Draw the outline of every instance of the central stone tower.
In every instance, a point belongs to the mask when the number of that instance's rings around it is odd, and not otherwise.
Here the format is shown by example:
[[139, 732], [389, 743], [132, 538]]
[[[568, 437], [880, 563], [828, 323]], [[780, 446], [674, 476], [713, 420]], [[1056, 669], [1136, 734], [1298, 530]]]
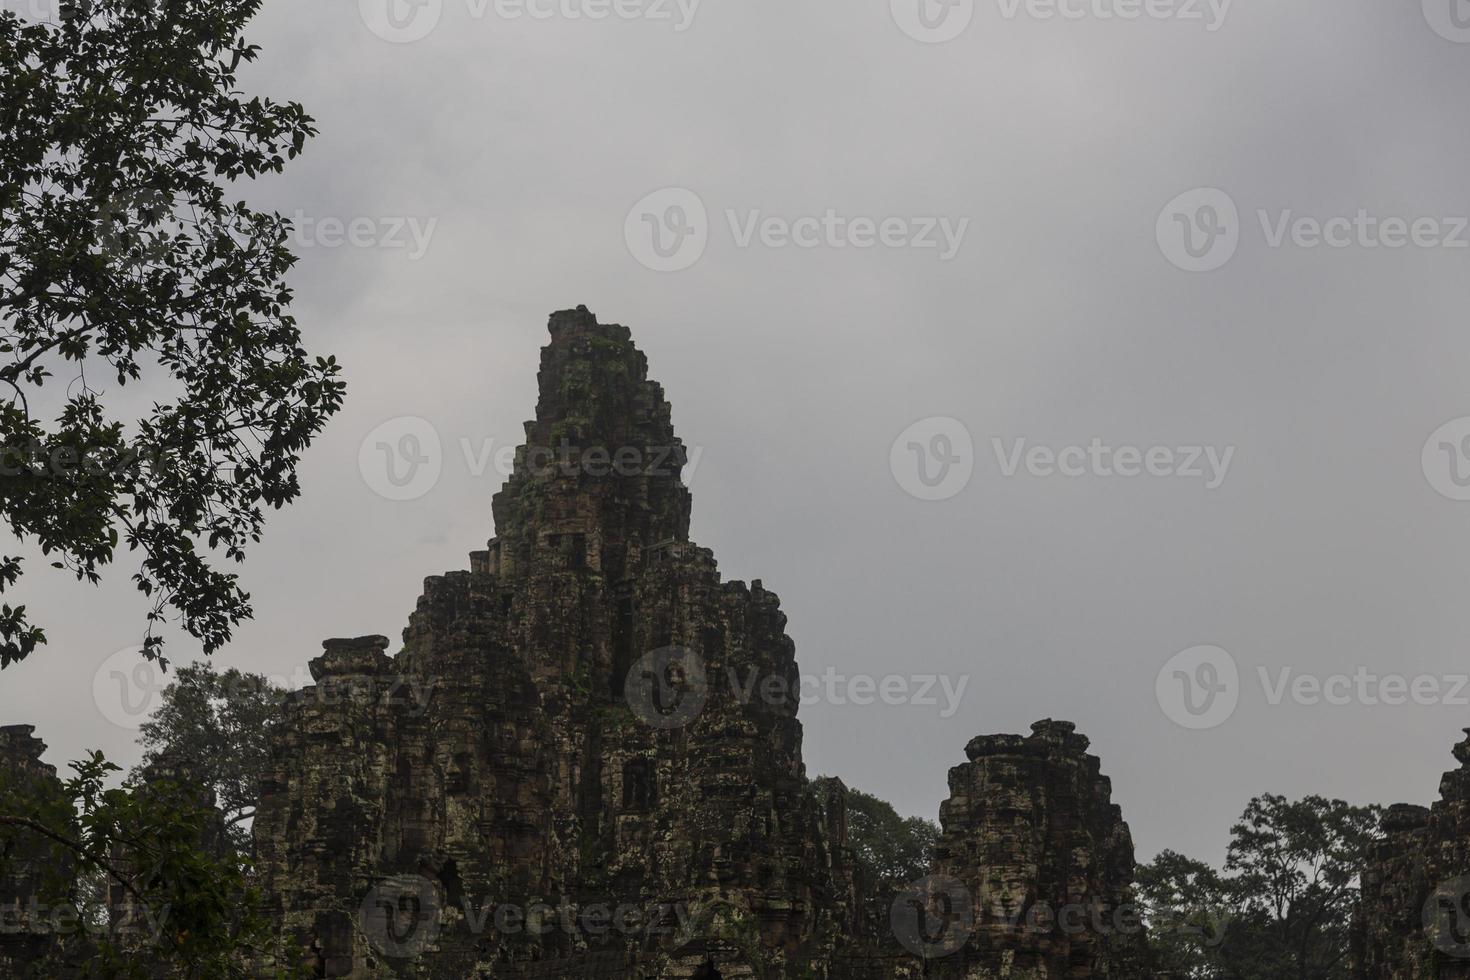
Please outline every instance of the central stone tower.
[[492, 502], [497, 535], [465, 571], [429, 578], [395, 657], [382, 637], [330, 641], [311, 667], [316, 686], [296, 694], [255, 825], [267, 890], [292, 939], [309, 950], [325, 976], [375, 977], [784, 975], [826, 960], [839, 936], [855, 932], [854, 883], [841, 833], [841, 800], [810, 795], [801, 759], [797, 666], [777, 597], [755, 583], [721, 582], [712, 553], [689, 543], [690, 497], [680, 478], [686, 451], [672, 430], [669, 407], [625, 327], [602, 324], [583, 308], [553, 315], [539, 373], [539, 402], [511, 476]]
[[[427, 980], [522, 978], [657, 980], [905, 980], [922, 976], [1020, 980], [1143, 975], [1117, 966], [1112, 932], [1084, 938], [1020, 917], [1038, 908], [1117, 907], [1129, 900], [1132, 844], [1085, 739], [1063, 722], [1043, 722], [1031, 737], [993, 736], [970, 743], [970, 763], [954, 769], [935, 872], [888, 905], [873, 882], [862, 881], [847, 841], [846, 790], [836, 781], [809, 784], [803, 767], [798, 670], [777, 597], [756, 582], [721, 581], [712, 553], [689, 542], [690, 497], [679, 476], [686, 460], [663, 395], [625, 327], [601, 324], [582, 308], [553, 315], [540, 367], [538, 408], [493, 511], [497, 536], [460, 571], [429, 579], [394, 656], [385, 637], [331, 640], [310, 667], [316, 684], [293, 695], [262, 793], [254, 830], [266, 902], [289, 951], [304, 951], [317, 976]], [[928, 895], [955, 899], [931, 918]]]

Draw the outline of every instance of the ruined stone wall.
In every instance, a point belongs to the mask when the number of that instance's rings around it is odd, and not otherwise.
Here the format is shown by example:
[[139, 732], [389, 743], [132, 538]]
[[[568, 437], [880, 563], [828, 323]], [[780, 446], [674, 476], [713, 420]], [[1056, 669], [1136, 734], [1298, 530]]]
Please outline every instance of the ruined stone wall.
[[1352, 925], [1353, 976], [1361, 980], [1470, 980], [1470, 740], [1470, 736], [1453, 750], [1460, 767], [1445, 774], [1440, 783], [1440, 799], [1429, 809], [1404, 804], [1391, 807], [1384, 821], [1384, 837], [1375, 845], [1362, 875], [1360, 903]]

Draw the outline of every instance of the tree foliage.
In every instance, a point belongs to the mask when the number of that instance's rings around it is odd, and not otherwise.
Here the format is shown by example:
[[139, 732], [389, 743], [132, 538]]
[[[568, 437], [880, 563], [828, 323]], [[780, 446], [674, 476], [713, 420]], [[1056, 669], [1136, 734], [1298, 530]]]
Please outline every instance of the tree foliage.
[[[856, 789], [846, 790], [848, 842], [856, 853], [857, 862], [871, 881], [882, 887], [897, 889], [929, 874], [939, 830], [935, 823], [918, 817], [902, 818], [889, 803]], [[832, 781], [832, 777], [818, 777], [813, 784], [820, 787]]]
[[[152, 600], [144, 649], [159, 657], [158, 624], [173, 616], [212, 653], [252, 611], [237, 576], [215, 567], [219, 559], [238, 561], [262, 532], [264, 507], [280, 507], [298, 497], [297, 458], [340, 405], [344, 388], [334, 358], [313, 358], [302, 348], [285, 276], [294, 263], [285, 220], [226, 198], [229, 183], [279, 171], [316, 130], [300, 105], [246, 96], [237, 85], [237, 70], [258, 54], [241, 36], [261, 0], [87, 0], [63, 5], [61, 20], [42, 24], [0, 9], [0, 392], [0, 514], [15, 535], [79, 578], [95, 583], [122, 543], [139, 555], [135, 586]], [[23, 605], [0, 604], [0, 667], [24, 658], [46, 639]], [[106, 394], [146, 380], [154, 403], [140, 419], [106, 405]], [[0, 557], [0, 593], [13, 591], [23, 572], [20, 557]]]
[[1136, 896], [1149, 927], [1150, 946], [1155, 965], [1162, 974], [1183, 977], [1213, 978], [1225, 975], [1215, 971], [1215, 950], [1223, 940], [1231, 921], [1231, 906], [1225, 881], [1219, 873], [1207, 864], [1166, 849], [1147, 865], [1140, 865], [1135, 876]]
[[1358, 890], [1358, 874], [1378, 830], [1382, 810], [1375, 806], [1359, 807], [1313, 795], [1294, 802], [1269, 793], [1251, 800], [1238, 823], [1233, 826], [1223, 872], [1168, 850], [1138, 871], [1138, 887], [1162, 965], [1184, 976], [1225, 980], [1343, 980], [1347, 977], [1348, 927]]
[[95, 753], [71, 766], [75, 774], [66, 781], [15, 780], [0, 775], [0, 878], [11, 855], [49, 850], [52, 873], [37, 880], [36, 905], [51, 922], [69, 925], [52, 933], [51, 966], [41, 965], [43, 971], [79, 970], [83, 975], [131, 980], [153, 977], [161, 966], [176, 975], [212, 980], [239, 980], [256, 975], [273, 942], [271, 923], [258, 911], [259, 899], [238, 859], [207, 844], [218, 831], [219, 814], [201, 799], [198, 785], [161, 780], [129, 788], [108, 788], [107, 781], [119, 768]]
[[178, 668], [171, 683], [161, 692], [160, 707], [140, 729], [139, 742], [145, 750], [142, 764], [132, 773], [135, 781], [163, 760], [179, 765], [215, 796], [231, 845], [242, 856], [251, 852], [249, 821], [254, 817], [259, 798], [259, 781], [269, 762], [269, 737], [282, 721], [285, 691], [261, 675], [245, 673], [233, 668], [220, 672], [204, 661]]

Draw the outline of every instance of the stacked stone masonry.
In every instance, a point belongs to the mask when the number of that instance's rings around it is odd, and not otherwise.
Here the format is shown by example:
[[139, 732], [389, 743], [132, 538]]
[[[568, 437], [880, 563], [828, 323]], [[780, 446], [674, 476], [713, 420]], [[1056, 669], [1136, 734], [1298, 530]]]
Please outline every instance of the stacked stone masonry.
[[[496, 536], [460, 570], [429, 578], [397, 646], [381, 635], [328, 641], [310, 667], [314, 684], [292, 695], [253, 826], [266, 910], [315, 976], [376, 980], [518, 980], [522, 978], [903, 980], [920, 977], [1028, 980], [1149, 975], [1130, 958], [1140, 937], [1107, 929], [1066, 929], [1036, 912], [1128, 903], [1133, 863], [1130, 836], [1086, 739], [1065, 722], [1038, 722], [1030, 736], [977, 737], [952, 772], [934, 874], [885, 915], [847, 840], [846, 789], [809, 781], [803, 763], [796, 655], [777, 596], [756, 582], [724, 581], [710, 552], [689, 540], [690, 494], [680, 479], [686, 451], [672, 429], [670, 408], [627, 331], [580, 309], [553, 314], [540, 366], [538, 403], [510, 477], [491, 503]], [[912, 897], [959, 889], [973, 907], [969, 918], [932, 910]], [[5, 757], [39, 759], [39, 750], [6, 728]], [[28, 888], [24, 860], [0, 884], [4, 901]]]
[[[843, 790], [817, 799], [802, 765], [796, 654], [777, 597], [760, 584], [721, 580], [713, 555], [689, 540], [690, 495], [680, 479], [686, 451], [672, 429], [670, 408], [625, 327], [602, 324], [583, 308], [553, 315], [539, 373], [539, 401], [511, 476], [492, 502], [496, 536], [465, 570], [429, 579], [396, 654], [382, 636], [330, 641], [311, 667], [316, 686], [299, 693], [263, 797], [255, 833], [274, 913], [324, 977], [825, 977], [858, 980], [939, 974], [862, 910], [872, 906], [846, 840]], [[1124, 901], [1133, 870], [1129, 835], [1084, 737], [1048, 721], [1028, 739], [1000, 736], [971, 743], [971, 763], [953, 771], [939, 871], [965, 880], [986, 901]], [[948, 961], [955, 977], [1108, 977], [1107, 936], [1065, 941], [1041, 929], [1002, 936], [988, 920], [972, 945]], [[577, 914], [607, 908], [626, 921], [596, 935]], [[783, 697], [741, 696], [752, 677], [759, 691], [770, 677]], [[681, 680], [672, 704], [658, 703], [667, 676]]]
[[1384, 837], [1375, 845], [1361, 878], [1361, 897], [1352, 928], [1352, 975], [1359, 980], [1470, 980], [1470, 729], [1466, 729], [1467, 738], [1455, 746], [1453, 754], [1460, 767], [1444, 774], [1440, 786], [1440, 799], [1429, 808], [1402, 804], [1390, 808], [1383, 823]]

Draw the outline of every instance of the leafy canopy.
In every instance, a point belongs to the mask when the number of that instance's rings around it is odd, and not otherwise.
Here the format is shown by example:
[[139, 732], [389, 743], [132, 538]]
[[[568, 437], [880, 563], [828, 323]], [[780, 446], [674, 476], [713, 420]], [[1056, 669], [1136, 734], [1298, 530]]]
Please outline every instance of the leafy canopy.
[[[846, 793], [848, 843], [854, 849], [858, 863], [872, 882], [885, 889], [899, 889], [929, 874], [939, 830], [935, 823], [918, 817], [902, 818], [889, 803], [856, 789], [847, 788]], [[819, 777], [812, 782], [815, 789], [822, 790], [836, 781], [831, 777]]]
[[36, 906], [48, 921], [64, 925], [48, 934], [52, 944], [37, 967], [46, 976], [77, 969], [84, 976], [148, 980], [162, 964], [170, 973], [205, 980], [242, 980], [266, 974], [284, 978], [299, 971], [275, 956], [272, 925], [261, 910], [261, 897], [238, 858], [210, 844], [218, 832], [219, 816], [193, 782], [162, 778], [130, 788], [108, 788], [107, 781], [119, 769], [97, 753], [72, 764], [74, 775], [67, 780], [20, 778], [0, 770], [0, 878], [34, 872], [39, 859], [49, 873], [29, 874]]
[[1358, 891], [1358, 874], [1380, 825], [1381, 809], [1375, 806], [1360, 807], [1314, 795], [1293, 802], [1270, 793], [1251, 800], [1233, 830], [1223, 872], [1168, 850], [1138, 871], [1138, 888], [1163, 965], [1183, 976], [1237, 980], [1345, 980], [1348, 976], [1348, 930]]
[[[139, 555], [135, 586], [151, 599], [145, 650], [160, 658], [159, 623], [174, 616], [209, 654], [252, 612], [236, 576], [213, 567], [216, 556], [237, 562], [262, 532], [264, 506], [278, 508], [298, 497], [297, 458], [341, 404], [343, 388], [335, 358], [312, 358], [301, 346], [285, 276], [296, 260], [286, 246], [290, 226], [278, 215], [257, 212], [225, 195], [229, 183], [280, 171], [316, 130], [300, 105], [247, 96], [237, 88], [237, 70], [258, 55], [240, 36], [261, 0], [93, 0], [62, 5], [60, 21], [41, 24], [0, 9], [0, 512], [13, 534], [80, 578], [95, 583], [121, 543]], [[0, 604], [0, 667], [24, 658], [46, 639], [23, 605]], [[108, 409], [104, 396], [146, 380], [153, 404], [139, 419]], [[0, 592], [13, 591], [23, 572], [20, 557], [0, 557]]]
[[269, 738], [283, 718], [285, 692], [262, 675], [245, 673], [233, 668], [220, 672], [205, 661], [180, 667], [162, 693], [159, 708], [140, 728], [139, 742], [144, 748], [143, 762], [133, 773], [134, 780], [162, 762], [180, 765], [203, 787], [212, 792], [223, 818], [229, 842], [239, 854], [251, 853], [249, 821], [253, 819], [259, 799], [259, 782], [269, 763]]

